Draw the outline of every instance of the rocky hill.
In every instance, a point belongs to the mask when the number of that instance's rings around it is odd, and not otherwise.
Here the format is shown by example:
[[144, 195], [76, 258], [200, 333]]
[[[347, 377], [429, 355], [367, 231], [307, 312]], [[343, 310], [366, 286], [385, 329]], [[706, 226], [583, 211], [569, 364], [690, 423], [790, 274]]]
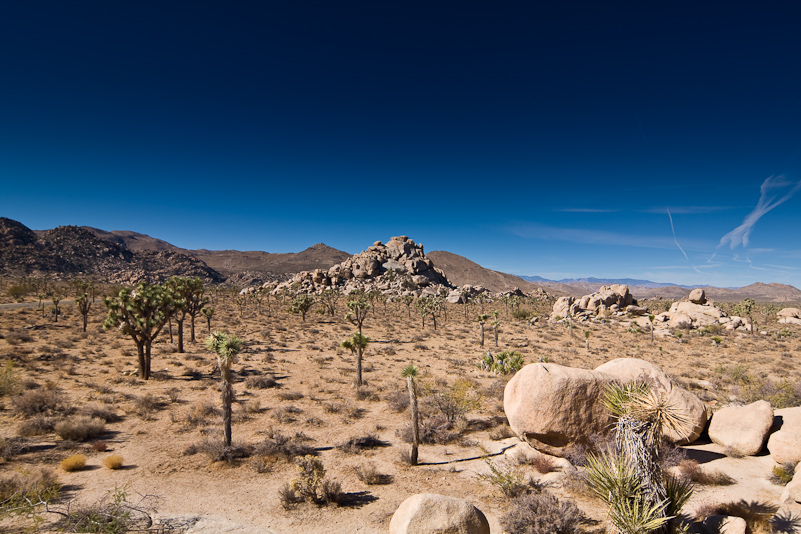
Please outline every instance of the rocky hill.
[[493, 292], [503, 292], [510, 291], [517, 287], [526, 293], [535, 293], [540, 286], [522, 279], [516, 276], [488, 269], [464, 257], [445, 251], [432, 251], [427, 255], [435, 264], [447, 274], [448, 279], [457, 286], [469, 285], [474, 286], [481, 286]]
[[143, 250], [135, 252], [118, 243], [102, 239], [89, 230], [73, 226], [63, 226], [50, 230], [35, 232], [18, 222], [7, 218], [0, 218], [0, 274], [12, 276], [35, 275], [52, 275], [65, 277], [80, 276], [92, 276], [115, 283], [134, 283], [141, 280], [154, 281], [163, 280], [175, 275], [201, 278], [208, 282], [221, 282], [224, 277], [193, 256], [169, 250]]

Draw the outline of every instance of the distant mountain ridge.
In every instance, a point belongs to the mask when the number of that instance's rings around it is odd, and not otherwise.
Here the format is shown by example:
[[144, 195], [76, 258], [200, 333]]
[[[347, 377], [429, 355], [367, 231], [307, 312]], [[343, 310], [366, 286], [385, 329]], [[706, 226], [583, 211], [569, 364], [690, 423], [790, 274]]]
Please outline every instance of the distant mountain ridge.
[[581, 284], [608, 285], [617, 284], [621, 284], [646, 288], [679, 287], [690, 289], [700, 288], [705, 286], [699, 285], [691, 286], [672, 283], [662, 283], [646, 280], [627, 278], [618, 278], [614, 279], [608, 278], [596, 278], [592, 277], [584, 278], [568, 278], [557, 280], [548, 279], [538, 276], [519, 275], [521, 279], [533, 282], [552, 282], [570, 285]]

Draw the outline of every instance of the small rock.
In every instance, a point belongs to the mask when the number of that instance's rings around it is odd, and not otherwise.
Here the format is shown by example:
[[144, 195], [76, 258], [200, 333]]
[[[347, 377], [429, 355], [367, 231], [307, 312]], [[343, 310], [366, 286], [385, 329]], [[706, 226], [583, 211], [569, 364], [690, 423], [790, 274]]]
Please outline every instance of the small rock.
[[390, 534], [490, 534], [489, 524], [484, 514], [472, 504], [462, 499], [427, 493], [414, 495], [403, 501], [392, 517], [389, 527]]

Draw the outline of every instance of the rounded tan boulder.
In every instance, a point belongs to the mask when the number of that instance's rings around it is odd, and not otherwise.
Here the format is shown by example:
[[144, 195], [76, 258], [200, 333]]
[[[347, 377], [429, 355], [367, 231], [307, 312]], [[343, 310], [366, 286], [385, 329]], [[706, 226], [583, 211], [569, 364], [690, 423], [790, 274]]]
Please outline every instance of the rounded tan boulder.
[[612, 380], [609, 376], [591, 370], [566, 367], [551, 363], [535, 363], [523, 367], [507, 384], [504, 394], [504, 409], [511, 428], [518, 436], [536, 449], [554, 455], [561, 456], [564, 448], [575, 442], [585, 442], [593, 435], [607, 432], [612, 421], [602, 402], [604, 387]]
[[676, 408], [684, 412], [693, 423], [692, 432], [687, 436], [681, 436], [669, 430], [665, 430], [665, 437], [673, 442], [682, 443], [691, 443], [699, 437], [705, 428], [708, 421], [706, 407], [700, 399], [690, 392], [674, 384], [668, 376], [655, 365], [646, 361], [634, 358], [619, 358], [610, 361], [596, 368], [594, 372], [599, 372], [611, 377], [617, 381], [625, 383], [635, 381], [645, 382], [654, 392], [666, 395], [670, 403]]
[[472, 504], [462, 499], [435, 494], [426, 493], [413, 495], [402, 502], [390, 521], [389, 530], [390, 534], [490, 534], [490, 529], [488, 521], [482, 512]]
[[764, 446], [774, 420], [774, 411], [770, 403], [765, 400], [761, 400], [745, 406], [731, 406], [722, 408], [713, 415], [709, 427], [709, 437], [715, 443], [729, 449], [742, 456], [751, 456], [757, 454]]
[[790, 462], [794, 464], [801, 462], [801, 407], [794, 407], [774, 410], [774, 427], [779, 429], [771, 434], [768, 440], [767, 447], [773, 460], [780, 464]]

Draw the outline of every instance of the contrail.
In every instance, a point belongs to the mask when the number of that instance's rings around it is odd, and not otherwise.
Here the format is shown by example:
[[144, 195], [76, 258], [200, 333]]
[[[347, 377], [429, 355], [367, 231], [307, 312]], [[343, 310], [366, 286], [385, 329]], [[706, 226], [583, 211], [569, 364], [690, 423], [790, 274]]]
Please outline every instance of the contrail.
[[[791, 198], [797, 192], [801, 189], [801, 181], [794, 183], [786, 180], [784, 175], [768, 177], [760, 187], [760, 198], [755, 208], [745, 218], [742, 224], [722, 237], [713, 254], [708, 261], [714, 259], [719, 249], [728, 243], [732, 250], [737, 246], [747, 247], [749, 243], [749, 238], [753, 227], [762, 216]], [[782, 197], [776, 200], [776, 195], [768, 197], [768, 193], [774, 189], [781, 189], [792, 186]]]
[[666, 208], [667, 213], [669, 217], [674, 242], [679, 249], [693, 268], [698, 274], [702, 272], [690, 261], [688, 256], [681, 246], [677, 240], [673, 221], [672, 216], [668, 208]]

